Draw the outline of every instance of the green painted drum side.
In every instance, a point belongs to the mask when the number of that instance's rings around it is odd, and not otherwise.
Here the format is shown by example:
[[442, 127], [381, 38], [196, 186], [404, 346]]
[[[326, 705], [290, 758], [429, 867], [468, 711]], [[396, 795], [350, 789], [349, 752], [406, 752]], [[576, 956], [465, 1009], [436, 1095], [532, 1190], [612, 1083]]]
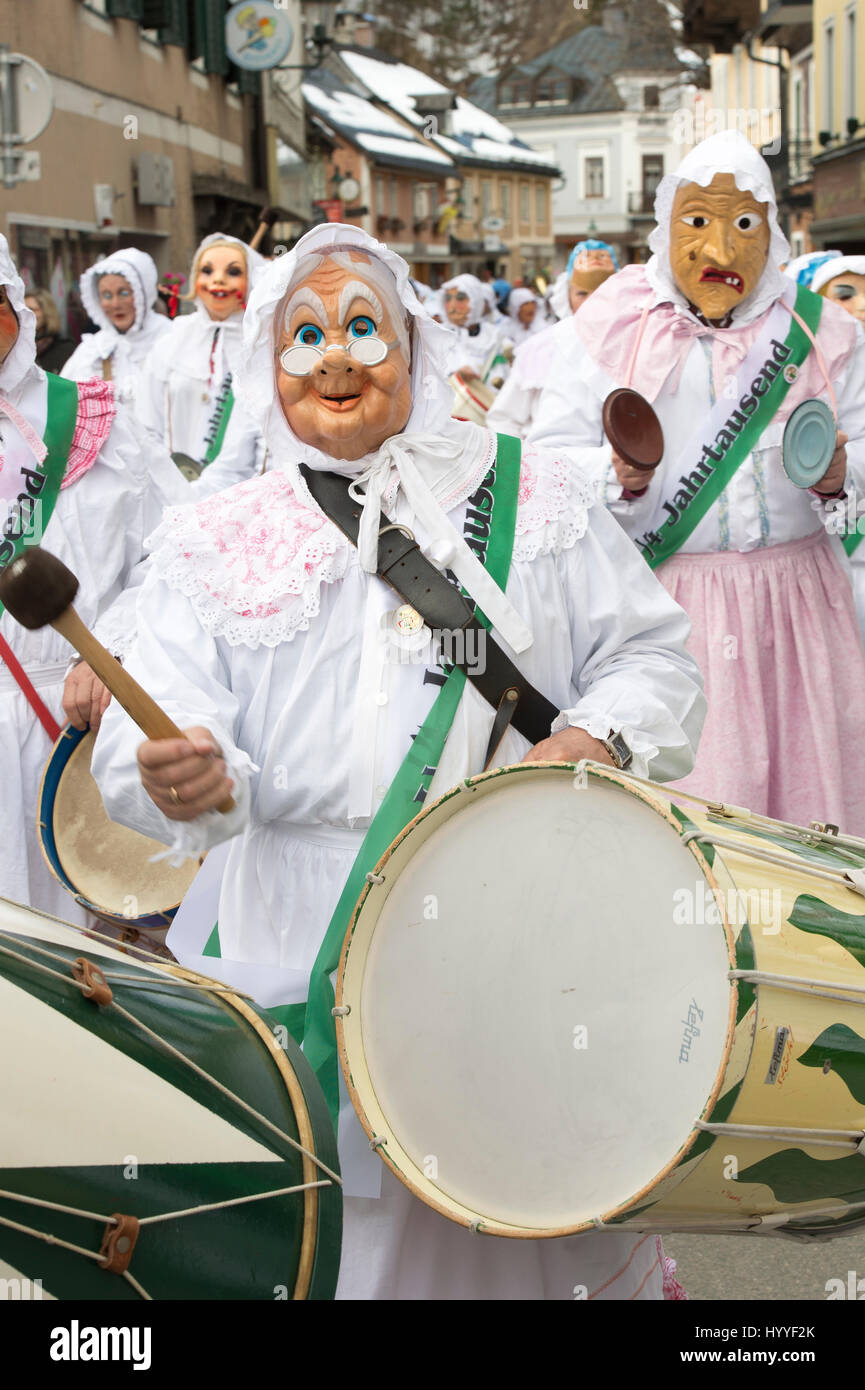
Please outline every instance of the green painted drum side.
[[[15, 1169], [0, 1167], [0, 1188], [110, 1215], [120, 1210], [141, 1217], [304, 1183], [302, 1156], [289, 1144], [111, 1009], [88, 1002], [73, 984], [44, 973], [35, 962], [62, 968], [28, 949], [36, 945], [70, 961], [87, 951], [86, 937], [76, 949], [16, 935], [15, 949], [34, 963], [2, 957], [4, 978], [143, 1066], [272, 1152], [274, 1162], [142, 1163], [137, 1178], [125, 1178], [123, 1163], [64, 1168], [62, 1134], [58, 1135], [58, 1166]], [[130, 1270], [151, 1296], [158, 1299], [291, 1299], [296, 1280], [303, 1225], [303, 1193], [142, 1226]], [[285, 1083], [262, 1038], [220, 993], [204, 993], [168, 976], [164, 982], [125, 959], [121, 962], [93, 956], [105, 973], [137, 976], [143, 986], [110, 980], [115, 1001], [297, 1142], [299, 1129]], [[0, 1226], [0, 1256], [57, 1297], [120, 1299], [139, 1297], [123, 1277], [106, 1274], [95, 1262]], [[313, 1273], [308, 1298], [332, 1299], [338, 1275], [342, 1216], [341, 1189], [335, 1184], [320, 1188]], [[315, 1155], [338, 1173], [335, 1139], [324, 1099], [311, 1071], [291, 1036], [280, 1032], [279, 1043], [302, 1089], [313, 1130]], [[97, 1223], [0, 1199], [0, 1214], [98, 1251], [104, 1229]], [[278, 1025], [261, 1009], [254, 1010], [271, 1033]]]

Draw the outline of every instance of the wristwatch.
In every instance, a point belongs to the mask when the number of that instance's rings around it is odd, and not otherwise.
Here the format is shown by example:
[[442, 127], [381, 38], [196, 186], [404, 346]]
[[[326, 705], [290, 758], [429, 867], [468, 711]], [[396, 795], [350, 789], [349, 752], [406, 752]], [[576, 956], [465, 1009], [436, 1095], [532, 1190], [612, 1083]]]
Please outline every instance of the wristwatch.
[[610, 731], [607, 738], [600, 741], [607, 750], [615, 765], [620, 770], [626, 770], [633, 761], [633, 753], [622, 734]]

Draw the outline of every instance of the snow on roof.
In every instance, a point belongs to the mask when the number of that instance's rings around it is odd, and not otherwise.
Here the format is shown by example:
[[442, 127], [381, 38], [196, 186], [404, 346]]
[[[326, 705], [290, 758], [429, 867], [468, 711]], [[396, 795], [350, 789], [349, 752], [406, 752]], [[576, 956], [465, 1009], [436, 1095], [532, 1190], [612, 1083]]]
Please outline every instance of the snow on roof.
[[415, 98], [420, 95], [447, 93], [449, 89], [417, 69], [402, 63], [385, 63], [369, 55], [347, 50], [340, 50], [340, 56], [350, 70], [383, 101], [390, 105], [413, 123], [419, 125], [424, 123], [416, 108]]
[[[457, 95], [454, 108], [448, 114], [449, 134], [436, 134], [424, 143], [430, 153], [433, 142], [449, 154], [459, 157], [471, 155], [480, 160], [548, 165], [555, 164], [552, 155], [538, 153], [518, 139], [508, 127], [473, 102]], [[450, 89], [416, 68], [400, 62], [384, 61], [366, 52], [340, 49], [340, 57], [352, 73], [382, 102], [390, 106], [415, 127], [425, 125], [422, 96], [447, 94]]]
[[506, 144], [481, 137], [475, 137], [472, 142], [470, 152], [477, 158], [483, 160], [527, 163], [533, 165], [548, 165], [555, 169], [555, 156], [549, 152], [541, 152], [532, 148], [512, 143]]
[[301, 88], [304, 99], [320, 113], [345, 128], [369, 131], [374, 130], [414, 143], [413, 136], [393, 117], [374, 106], [364, 98], [344, 90], [327, 91], [312, 82], [304, 82]]
[[456, 109], [452, 112], [451, 131], [454, 136], [483, 136], [490, 140], [503, 144], [514, 143], [516, 138], [511, 130], [488, 112], [462, 97], [457, 97]]
[[416, 161], [426, 161], [451, 166], [453, 162], [447, 154], [438, 149], [429, 141], [424, 141], [422, 145], [416, 140], [359, 132], [356, 137], [358, 144], [370, 152], [407, 158]]

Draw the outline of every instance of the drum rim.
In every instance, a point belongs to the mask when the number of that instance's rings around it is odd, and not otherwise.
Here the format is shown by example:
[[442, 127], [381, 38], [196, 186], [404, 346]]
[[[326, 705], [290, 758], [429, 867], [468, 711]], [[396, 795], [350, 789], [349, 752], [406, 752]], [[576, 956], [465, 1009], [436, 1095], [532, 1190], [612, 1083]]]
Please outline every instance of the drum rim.
[[[147, 931], [169, 928], [183, 899], [158, 912], [146, 914], [137, 918], [129, 918], [94, 902], [78, 891], [64, 870], [56, 840], [53, 814], [57, 790], [62, 772], [69, 764], [74, 753], [92, 731], [89, 726], [83, 732], [67, 723], [53, 746], [42, 772], [37, 801], [36, 828], [40, 851], [51, 874], [80, 907], [110, 926]], [[47, 784], [56, 775], [52, 796], [48, 801], [50, 790]]]
[[472, 390], [465, 380], [459, 372], [453, 372], [452, 379], [470, 400], [474, 404], [486, 414], [492, 407], [495, 402], [495, 398], [496, 394], [493, 388], [486, 386], [486, 383], [481, 383], [485, 388], [491, 390], [492, 398], [488, 404], [483, 402], [480, 398], [474, 395]]
[[[371, 1121], [353, 1074], [346, 1033], [358, 1025], [347, 1024], [341, 1010], [346, 1007], [345, 989], [346, 969], [356, 928], [366, 901], [378, 885], [367, 880], [357, 901], [342, 944], [335, 987], [335, 1020], [339, 1060], [349, 1098], [365, 1133], [387, 1168], [420, 1200], [458, 1225], [493, 1235], [522, 1239], [547, 1239], [579, 1234], [594, 1229], [594, 1219], [556, 1228], [519, 1227], [489, 1219], [451, 1198], [448, 1206], [443, 1199], [448, 1195], [432, 1185], [439, 1200], [412, 1178], [419, 1170], [382, 1116], [389, 1137], [404, 1167], [388, 1151], [386, 1143], [374, 1143], [383, 1137]], [[373, 871], [378, 876], [402, 842], [444, 804], [504, 775], [529, 774], [544, 768], [576, 773], [577, 763], [550, 761], [505, 765], [463, 780], [418, 813], [383, 853]], [[597, 1215], [603, 1224], [621, 1221], [684, 1162], [703, 1132], [696, 1125], [662, 1170], [627, 1201]], [[716, 1075], [698, 1119], [708, 1122], [720, 1098], [735, 1038], [741, 982], [730, 980], [730, 996], [725, 1039]], [[631, 781], [609, 766], [588, 762], [588, 775], [617, 785], [656, 811], [682, 841], [684, 830], [680, 821], [642, 785]], [[736, 945], [727, 916], [723, 890], [700, 845], [690, 838], [683, 846], [689, 850], [718, 902], [731, 969], [736, 967]], [[362, 1062], [372, 1099], [376, 1094], [368, 1076], [363, 1049], [359, 1045], [357, 1061]], [[720, 855], [725, 874], [729, 873]]]
[[[274, 1061], [286, 1088], [298, 1128], [299, 1140], [304, 1149], [321, 1158], [320, 1148], [306, 1094], [294, 1065], [257, 1009], [240, 995], [220, 989], [219, 998], [241, 1015], [264, 1044]], [[319, 1188], [309, 1187], [303, 1192], [304, 1216], [298, 1269], [292, 1301], [307, 1300], [314, 1278], [321, 1273], [318, 1264], [320, 1220]], [[301, 1153], [303, 1183], [314, 1183], [322, 1174], [307, 1153]], [[209, 979], [172, 962], [160, 963], [161, 967], [182, 978], [198, 982]], [[327, 1163], [338, 1170], [338, 1161], [334, 1153], [326, 1156]], [[331, 1295], [335, 1292], [339, 1269], [338, 1259]]]
[[[314, 1183], [324, 1176], [314, 1159], [326, 1165], [339, 1176], [339, 1164], [334, 1131], [324, 1094], [302, 1051], [292, 1038], [286, 1048], [278, 1041], [274, 1030], [275, 1022], [260, 1006], [225, 986], [224, 982], [169, 961], [132, 961], [133, 968], [147, 976], [165, 980], [166, 976], [198, 985], [220, 1009], [230, 1009], [238, 1014], [273, 1061], [285, 1090], [297, 1130], [298, 1140], [305, 1151], [300, 1153], [303, 1183]], [[303, 1193], [303, 1217], [292, 1301], [333, 1299], [337, 1287], [341, 1253], [341, 1240], [328, 1244], [328, 1234], [333, 1234], [334, 1216], [338, 1215], [340, 1236], [342, 1219], [342, 1182], [330, 1182], [326, 1188], [306, 1187]], [[129, 963], [117, 944], [100, 937], [95, 944], [83, 928], [10, 899], [0, 899], [26, 915], [66, 929], [73, 937], [80, 938], [84, 956], [91, 954], [96, 965], [122, 963], [126, 971]], [[53, 939], [29, 930], [30, 923], [20, 923], [11, 933], [29, 947]], [[219, 1080], [206, 1068], [206, 1076], [218, 1086]], [[63, 945], [74, 952], [72, 941], [61, 940]]]

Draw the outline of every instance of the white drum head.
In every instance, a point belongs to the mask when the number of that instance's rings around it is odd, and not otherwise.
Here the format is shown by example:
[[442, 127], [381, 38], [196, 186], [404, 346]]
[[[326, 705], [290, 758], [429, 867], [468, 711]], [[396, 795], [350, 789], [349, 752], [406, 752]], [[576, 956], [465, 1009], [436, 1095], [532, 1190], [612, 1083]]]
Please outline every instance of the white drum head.
[[570, 768], [526, 766], [489, 773], [430, 807], [399, 840], [380, 869], [386, 881], [369, 887], [342, 956], [338, 1002], [351, 1008], [338, 1024], [346, 1079], [367, 1132], [387, 1140], [379, 1150], [418, 1195], [464, 1225], [480, 1217], [487, 1232], [516, 1235], [563, 1234], [636, 1203], [677, 1160], [719, 1087], [731, 1039], [735, 991], [727, 977], [733, 957], [728, 932], [710, 912], [688, 914], [683, 889], [696, 902], [712, 901], [700, 850], [681, 843], [681, 828], [663, 803], [616, 774], [592, 774], [584, 787]]

